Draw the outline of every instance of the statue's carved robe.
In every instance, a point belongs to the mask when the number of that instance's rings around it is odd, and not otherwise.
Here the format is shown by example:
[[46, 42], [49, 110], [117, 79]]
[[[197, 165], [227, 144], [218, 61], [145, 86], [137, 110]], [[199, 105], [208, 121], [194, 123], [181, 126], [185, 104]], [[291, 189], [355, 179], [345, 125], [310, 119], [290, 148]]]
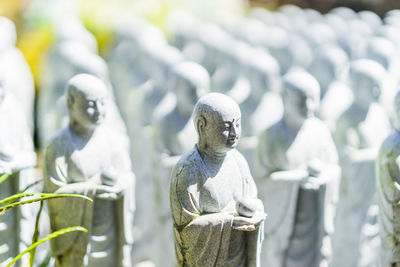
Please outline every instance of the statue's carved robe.
[[170, 192], [170, 201], [174, 227], [176, 257], [178, 266], [194, 266], [198, 267], [217, 266], [260, 266], [259, 256], [263, 234], [263, 222], [256, 231], [245, 232], [232, 229], [232, 220], [227, 218], [225, 212], [235, 212], [235, 201], [243, 197], [250, 198], [257, 198], [257, 190], [245, 159], [238, 151], [233, 150], [227, 154], [224, 164], [229, 164], [229, 172], [233, 174], [228, 176], [218, 175], [211, 177], [208, 173], [208, 168], [203, 161], [197, 147], [183, 156], [174, 169], [171, 177]]
[[[319, 120], [315, 118], [309, 118], [303, 124], [299, 131], [295, 134], [282, 120], [265, 131], [261, 137], [258, 150], [260, 161], [264, 168], [264, 175], [257, 178], [260, 197], [264, 203], [266, 211], [270, 218], [265, 225], [267, 239], [263, 251], [262, 259], [266, 266], [318, 266], [321, 262], [329, 260], [329, 252], [330, 236], [333, 231], [333, 224], [337, 194], [337, 187], [340, 171], [337, 166], [338, 156], [333, 140], [327, 127]], [[300, 188], [301, 180], [307, 178], [306, 167], [314, 160], [318, 160], [325, 164], [325, 167], [317, 178], [321, 185], [318, 190]], [[289, 171], [294, 170], [288, 177], [278, 176], [265, 176], [265, 171], [269, 174], [279, 171]], [[297, 173], [296, 170], [305, 170]]]
[[[117, 142], [112, 138], [120, 135], [110, 131], [105, 126], [100, 126], [89, 142], [81, 146], [69, 127], [65, 128], [56, 135], [46, 149], [44, 170], [45, 188], [46, 192], [54, 192], [65, 185], [72, 183], [92, 181], [100, 184], [100, 174], [108, 169], [113, 169], [124, 175], [116, 179], [123, 179], [126, 187], [123, 197], [114, 201], [97, 199], [88, 191], [87, 196], [94, 198], [94, 203], [80, 198], [66, 198], [52, 200], [48, 202], [51, 230], [55, 231], [72, 226], [83, 226], [89, 230], [89, 235], [81, 232], [73, 232], [51, 240], [52, 254], [56, 257], [61, 257], [67, 253], [86, 254], [87, 247], [90, 242], [91, 248], [88, 252], [90, 266], [125, 266], [130, 266], [130, 253], [124, 250], [133, 244], [132, 228], [133, 222], [133, 216], [135, 205], [133, 193], [134, 185], [134, 175], [125, 175], [130, 172], [130, 161], [126, 149], [120, 146], [125, 142]], [[99, 235], [97, 242], [93, 235]], [[102, 252], [108, 253], [102, 256]], [[104, 242], [100, 240], [105, 238]]]
[[380, 266], [398, 266], [400, 263], [400, 207], [400, 166], [399, 162], [400, 156], [400, 136], [399, 131], [391, 135], [383, 142], [376, 160], [376, 176], [379, 210], [379, 227], [381, 243], [380, 260]]
[[333, 266], [345, 267], [377, 265], [379, 260], [376, 252], [379, 248], [379, 240], [377, 214], [375, 166], [375, 161], [379, 147], [383, 141], [390, 133], [390, 123], [383, 107], [377, 103], [371, 103], [367, 112], [358, 109], [356, 105], [350, 106], [337, 121], [334, 137], [339, 150], [342, 173], [340, 184], [340, 195], [337, 208], [335, 233], [333, 241]]

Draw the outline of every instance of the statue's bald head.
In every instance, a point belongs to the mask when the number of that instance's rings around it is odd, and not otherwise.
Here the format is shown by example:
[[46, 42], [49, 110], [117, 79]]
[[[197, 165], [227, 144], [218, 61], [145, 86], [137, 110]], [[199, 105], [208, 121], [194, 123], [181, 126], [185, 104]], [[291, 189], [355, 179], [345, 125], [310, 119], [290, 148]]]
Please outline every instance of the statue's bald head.
[[314, 112], [319, 108], [320, 90], [319, 84], [317, 81], [312, 75], [305, 71], [301, 69], [297, 69], [291, 71], [284, 76], [283, 95], [283, 100], [285, 112], [288, 116], [295, 120], [299, 120], [299, 122], [314, 114]]
[[238, 141], [241, 133], [241, 127], [240, 123], [241, 115], [240, 108], [234, 100], [224, 94], [216, 93], [209, 93], [198, 100], [194, 109], [193, 116], [196, 129], [199, 135], [199, 146], [207, 146], [219, 152], [225, 152], [230, 149], [236, 147]]
[[105, 116], [105, 102], [107, 98], [107, 88], [103, 81], [97, 77], [89, 74], [78, 74], [70, 79], [67, 86], [67, 104], [70, 117], [70, 121], [90, 128], [101, 123]]
[[352, 90], [354, 94], [354, 100], [358, 105], [367, 106], [371, 103], [379, 100], [381, 93], [382, 86], [386, 76], [386, 71], [383, 66], [376, 62], [372, 60], [368, 59], [360, 59], [354, 61], [350, 64], [349, 71], [349, 83]]
[[193, 108], [197, 100], [202, 96], [209, 92], [210, 88], [210, 78], [208, 72], [200, 65], [194, 62], [185, 61], [178, 64], [172, 69], [171, 74], [171, 89], [179, 96], [178, 103], [182, 105], [188, 104], [190, 108], [190, 112]]

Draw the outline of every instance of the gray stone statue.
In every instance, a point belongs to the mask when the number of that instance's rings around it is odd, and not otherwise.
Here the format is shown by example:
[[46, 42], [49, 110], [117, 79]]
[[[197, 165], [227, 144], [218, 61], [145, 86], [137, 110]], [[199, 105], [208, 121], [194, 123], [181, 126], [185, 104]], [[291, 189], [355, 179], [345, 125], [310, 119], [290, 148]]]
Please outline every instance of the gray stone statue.
[[399, 225], [400, 227], [399, 214], [400, 197], [399, 180], [400, 176], [399, 169], [400, 141], [400, 130], [399, 126], [400, 116], [400, 93], [397, 93], [394, 103], [397, 120], [395, 130], [392, 134], [387, 137], [383, 143], [376, 159], [376, 183], [378, 195], [379, 215], [379, 229], [381, 242], [380, 253], [380, 266], [399, 266], [400, 264]]
[[320, 91], [318, 83], [314, 77], [302, 70], [293, 70], [284, 76], [283, 92], [284, 114], [282, 120], [269, 128], [261, 135], [258, 150], [258, 157], [262, 175], [257, 178], [261, 198], [270, 217], [265, 226], [267, 239], [263, 252], [263, 262], [268, 266], [326, 266], [330, 259], [330, 237], [333, 232], [333, 224], [338, 181], [340, 170], [337, 165], [338, 157], [334, 143], [328, 128], [324, 123], [314, 116], [318, 108]]
[[193, 112], [194, 122], [199, 138], [197, 145], [190, 151], [182, 157], [172, 172], [170, 184], [170, 201], [175, 241], [176, 258], [178, 266], [260, 266], [260, 250], [263, 237], [263, 223], [265, 216], [262, 203], [257, 197], [257, 189], [245, 159], [235, 148], [239, 139], [241, 131], [241, 116], [239, 106], [230, 98], [220, 93], [211, 93], [202, 97], [197, 103]]
[[26, 117], [25, 121], [28, 124], [32, 134], [33, 132], [33, 116], [35, 92], [33, 76], [24, 56], [20, 50], [16, 46], [17, 35], [14, 23], [8, 18], [0, 16], [0, 34], [2, 37], [0, 41], [0, 71], [3, 77], [5, 86], [8, 88], [9, 92], [13, 94], [19, 101]]
[[314, 59], [309, 69], [311, 74], [318, 80], [321, 88], [321, 105], [319, 115], [319, 117], [329, 125], [331, 129], [335, 127], [336, 119], [352, 104], [352, 93], [350, 88], [342, 81], [341, 77], [343, 72], [348, 63], [348, 59], [347, 55], [343, 49], [336, 45], [328, 44], [316, 48]]
[[129, 152], [125, 142], [118, 139], [120, 135], [102, 123], [105, 119], [108, 98], [106, 85], [97, 77], [87, 74], [79, 74], [69, 80], [66, 97], [69, 115], [69, 125], [63, 129], [52, 139], [45, 152], [44, 175], [46, 192], [83, 194], [95, 199], [93, 204], [85, 200], [70, 198], [54, 200], [48, 202], [51, 230], [56, 231], [65, 227], [81, 225], [89, 229], [89, 234], [75, 232], [52, 240], [51, 247], [52, 253], [56, 260], [56, 266], [122, 266], [131, 266], [133, 213], [134, 209], [133, 186], [135, 177], [130, 168]]
[[354, 95], [353, 103], [337, 120], [334, 138], [339, 151], [342, 174], [340, 185], [340, 193], [336, 218], [336, 228], [333, 243], [333, 266], [371, 266], [360, 262], [371, 262], [368, 264], [377, 264], [376, 252], [379, 247], [376, 195], [374, 163], [380, 144], [390, 132], [390, 123], [384, 108], [378, 103], [386, 75], [384, 68], [379, 64], [371, 60], [363, 59], [352, 62], [349, 68], [349, 85]]
[[208, 73], [203, 67], [196, 63], [186, 61], [176, 65], [171, 71], [170, 76], [170, 89], [177, 97], [177, 103], [172, 111], [161, 118], [153, 127], [154, 131], [153, 142], [155, 146], [153, 150], [152, 161], [152, 172], [154, 184], [154, 193], [156, 197], [155, 210], [151, 210], [156, 216], [157, 230], [150, 229], [150, 236], [156, 235], [157, 253], [152, 253], [156, 258], [156, 264], [159, 266], [174, 266], [174, 247], [172, 242], [173, 236], [171, 228], [171, 218], [169, 210], [169, 192], [165, 190], [169, 184], [169, 177], [173, 168], [184, 153], [192, 148], [196, 142], [196, 131], [191, 119], [193, 109], [198, 99], [202, 96], [209, 92], [210, 80]]
[[[21, 104], [3, 83], [4, 79], [0, 79], [0, 122], [2, 130], [0, 132], [0, 175], [7, 174], [11, 176], [0, 185], [0, 199], [5, 198], [17, 193], [31, 182], [26, 175], [28, 170], [32, 168], [36, 165], [36, 157], [34, 150], [30, 129], [23, 109]], [[29, 224], [25, 225], [26, 219], [33, 219], [31, 218], [26, 218], [26, 212], [20, 208], [16, 208], [5, 212], [0, 217], [0, 238], [1, 242], [0, 257], [0, 264], [8, 262], [19, 253], [20, 248], [26, 248], [25, 240], [32, 238], [33, 230]], [[30, 225], [33, 225], [31, 220]]]

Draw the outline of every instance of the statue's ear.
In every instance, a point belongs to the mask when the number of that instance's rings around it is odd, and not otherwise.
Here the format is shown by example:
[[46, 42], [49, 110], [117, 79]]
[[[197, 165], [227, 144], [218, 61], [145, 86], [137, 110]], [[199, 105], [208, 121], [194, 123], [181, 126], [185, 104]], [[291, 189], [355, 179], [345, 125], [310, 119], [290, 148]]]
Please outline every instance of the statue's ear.
[[70, 94], [68, 94], [67, 97], [67, 107], [71, 107], [74, 102], [74, 99], [72, 95]]
[[197, 119], [196, 123], [196, 127], [198, 131], [199, 135], [202, 135], [204, 131], [204, 129], [206, 125], [206, 120], [204, 116], [199, 116]]

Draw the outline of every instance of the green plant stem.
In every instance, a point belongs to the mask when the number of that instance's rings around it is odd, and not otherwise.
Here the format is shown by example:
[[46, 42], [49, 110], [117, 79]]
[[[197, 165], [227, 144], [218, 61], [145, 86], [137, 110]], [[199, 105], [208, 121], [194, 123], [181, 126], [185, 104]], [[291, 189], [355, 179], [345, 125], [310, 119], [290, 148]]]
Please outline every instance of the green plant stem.
[[[82, 195], [72, 194], [53, 194], [39, 193], [35, 193], [42, 196], [41, 197], [33, 199], [22, 201], [16, 202], [0, 207], [0, 214], [5, 210], [15, 207], [19, 207], [18, 206], [27, 204], [44, 200], [59, 198], [72, 197], [77, 197], [82, 198], [88, 200], [92, 202], [93, 200], [88, 197]], [[13, 198], [15, 199], [21, 197], [12, 196], [11, 197], [6, 199], [8, 201], [2, 200], [1, 202], [5, 203], [11, 201], [8, 199]], [[19, 195], [30, 195], [31, 197], [31, 194], [16, 194]]]
[[57, 231], [50, 234], [46, 237], [42, 239], [41, 239], [33, 244], [24, 251], [15, 257], [6, 267], [10, 267], [16, 262], [25, 254], [36, 248], [39, 245], [50, 240], [62, 235], [72, 232], [77, 231], [88, 232], [87, 229], [81, 226], [73, 226], [75, 227], [70, 227], [63, 229]]
[[[38, 213], [36, 217], [34, 234], [33, 235], [32, 240], [32, 244], [36, 243], [38, 241], [39, 237], [39, 222], [41, 215], [43, 207], [43, 201], [40, 202], [40, 207]], [[33, 267], [35, 255], [36, 253], [36, 248], [34, 248], [30, 253], [29, 257], [29, 261], [30, 267]]]

